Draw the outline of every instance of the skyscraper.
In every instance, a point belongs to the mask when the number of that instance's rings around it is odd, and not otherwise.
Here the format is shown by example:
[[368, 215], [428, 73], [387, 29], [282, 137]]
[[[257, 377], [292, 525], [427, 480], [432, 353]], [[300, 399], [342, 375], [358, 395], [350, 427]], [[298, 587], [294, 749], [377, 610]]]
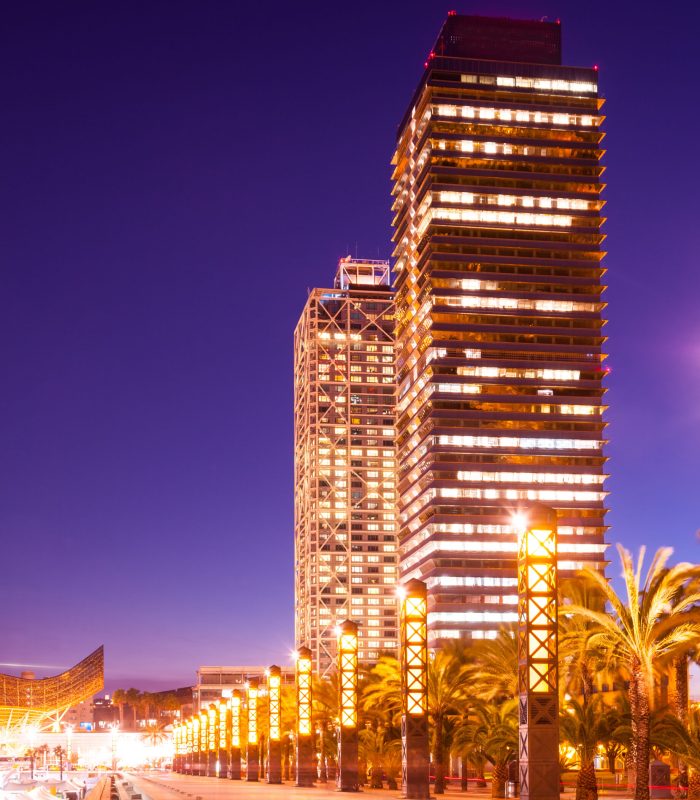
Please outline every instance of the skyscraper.
[[312, 289], [294, 334], [295, 510], [295, 622], [297, 646], [309, 646], [319, 674], [326, 674], [334, 666], [336, 654], [336, 625], [347, 618], [359, 623], [359, 660], [375, 660], [380, 652], [397, 648], [396, 612], [397, 553], [395, 509], [395, 430], [394, 307], [388, 262], [347, 259], [340, 260], [333, 289]]
[[586, 563], [602, 569], [605, 551], [603, 377], [602, 223], [601, 108], [596, 69], [562, 66], [560, 24], [451, 15], [443, 26], [398, 133], [394, 175], [397, 371], [397, 431], [401, 577], [425, 579], [429, 592], [429, 641], [493, 636], [502, 622], [516, 621], [516, 544], [511, 515], [531, 501], [543, 502], [559, 510], [559, 569], [569, 575]]

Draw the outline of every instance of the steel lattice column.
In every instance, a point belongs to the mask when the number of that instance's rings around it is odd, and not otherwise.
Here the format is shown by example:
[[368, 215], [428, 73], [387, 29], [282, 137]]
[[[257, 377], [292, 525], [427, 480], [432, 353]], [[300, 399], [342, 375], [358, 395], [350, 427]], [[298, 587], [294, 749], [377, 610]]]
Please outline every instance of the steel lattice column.
[[338, 660], [339, 706], [340, 716], [338, 730], [338, 767], [337, 786], [340, 791], [359, 791], [357, 710], [358, 706], [358, 625], [348, 619], [340, 625], [337, 646]]
[[429, 797], [429, 762], [427, 674], [428, 664], [427, 637], [427, 588], [425, 582], [415, 579], [407, 582], [399, 591], [401, 602], [401, 666], [402, 698], [402, 792], [404, 797], [421, 800]]
[[556, 511], [536, 504], [526, 516], [518, 518], [519, 555], [518, 564], [519, 629], [518, 634], [519, 686], [519, 769], [520, 795], [523, 800], [558, 800], [560, 783], [558, 719], [557, 586], [557, 534]]
[[231, 699], [231, 737], [230, 758], [229, 777], [233, 780], [241, 780], [241, 711], [242, 699], [240, 691], [233, 689]]
[[273, 664], [267, 672], [267, 680], [269, 711], [269, 725], [267, 771], [267, 782], [271, 784], [278, 784], [282, 782], [281, 769], [281, 670], [279, 666]]
[[312, 671], [311, 650], [307, 647], [302, 647], [297, 650], [296, 667], [297, 720], [297, 750], [296, 779], [295, 786], [300, 787], [311, 787], [314, 783], [312, 709]]
[[216, 775], [216, 764], [218, 749], [218, 707], [214, 704], [210, 704], [207, 712], [208, 720], [207, 726], [208, 732], [208, 746], [206, 764], [206, 775], [211, 777]]
[[259, 780], [259, 757], [258, 724], [257, 716], [258, 708], [259, 682], [257, 678], [250, 678], [247, 683], [247, 714], [248, 724], [246, 758], [246, 781], [255, 782]]
[[228, 701], [222, 698], [218, 705], [218, 756], [216, 770], [217, 778], [228, 778], [228, 756], [229, 746], [228, 742], [229, 734], [229, 719], [230, 710]]
[[193, 718], [188, 718], [187, 723], [187, 754], [185, 768], [185, 773], [190, 775], [194, 774], [195, 743], [194, 722]]

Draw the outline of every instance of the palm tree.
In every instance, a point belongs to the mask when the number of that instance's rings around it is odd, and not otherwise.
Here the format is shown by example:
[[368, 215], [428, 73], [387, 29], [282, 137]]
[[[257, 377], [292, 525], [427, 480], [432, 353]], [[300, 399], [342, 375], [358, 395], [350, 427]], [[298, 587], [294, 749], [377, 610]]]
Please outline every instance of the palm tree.
[[689, 714], [687, 728], [683, 727], [677, 738], [676, 754], [680, 756], [688, 766], [688, 800], [700, 800], [700, 710], [694, 707]]
[[[589, 703], [594, 691], [593, 675], [603, 669], [601, 654], [592, 649], [589, 635], [596, 623], [579, 615], [561, 614], [559, 618], [558, 641], [559, 673], [562, 678], [560, 685], [562, 695], [581, 696], [584, 704]], [[560, 587], [560, 596], [564, 601], [561, 605], [571, 604], [603, 612], [605, 608], [605, 599], [595, 584], [584, 577], [578, 577], [574, 580], [563, 581]], [[610, 662], [604, 667], [611, 667]]]
[[595, 627], [588, 635], [590, 645], [616, 658], [630, 676], [629, 696], [631, 709], [635, 778], [635, 800], [649, 800], [648, 774], [650, 750], [650, 705], [655, 661], [687, 650], [700, 640], [700, 613], [691, 610], [700, 599], [700, 593], [688, 590], [673, 607], [672, 600], [697, 574], [696, 568], [684, 563], [671, 567], [665, 566], [672, 552], [671, 548], [660, 548], [655, 555], [643, 581], [642, 571], [645, 548], [641, 547], [636, 569], [629, 551], [618, 545], [627, 600], [620, 597], [602, 574], [588, 568], [583, 573], [596, 584], [610, 608], [609, 613], [573, 604], [566, 606], [566, 612], [579, 615], [595, 623]]
[[453, 648], [437, 650], [429, 662], [427, 679], [428, 689], [428, 707], [431, 726], [431, 747], [435, 770], [435, 794], [443, 794], [445, 790], [445, 773], [451, 747], [455, 721], [462, 711], [462, 706], [470, 700], [467, 691], [466, 667], [460, 653]]
[[61, 782], [63, 779], [63, 766], [64, 762], [63, 760], [66, 753], [65, 749], [59, 745], [53, 748], [53, 752], [59, 761], [60, 777]]
[[455, 731], [454, 740], [455, 749], [463, 754], [470, 753], [473, 761], [475, 755], [483, 759], [487, 759], [493, 764], [491, 796], [495, 798], [505, 797], [505, 789], [508, 776], [508, 763], [518, 757], [518, 734], [517, 699], [508, 699], [497, 705], [490, 702], [480, 702], [476, 704], [474, 718], [471, 724], [461, 726]]
[[599, 697], [589, 701], [570, 699], [560, 716], [560, 737], [577, 751], [579, 765], [576, 787], [576, 800], [597, 800], [598, 794], [594, 760], [598, 745], [604, 738], [607, 731], [603, 728], [607, 710], [601, 698]]
[[401, 740], [397, 738], [390, 738], [386, 729], [381, 727], [377, 729], [366, 728], [359, 731], [359, 739], [360, 759], [366, 764], [370, 774], [370, 788], [383, 789], [383, 773], [387, 774], [390, 789], [397, 789], [396, 781], [397, 773], [396, 767], [397, 761], [400, 769]]
[[49, 746], [44, 743], [36, 748], [38, 754], [42, 756], [42, 765], [45, 770], [47, 766], [47, 757], [50, 750]]
[[394, 656], [382, 655], [369, 673], [367, 681], [363, 688], [362, 694], [361, 705], [367, 717], [381, 724], [389, 725], [400, 729], [402, 704], [400, 663]]
[[629, 704], [624, 696], [620, 696], [614, 705], [606, 705], [598, 723], [600, 740], [600, 744], [603, 746], [608, 764], [608, 768], [614, 779], [616, 774], [616, 761], [626, 750], [629, 745], [629, 738], [627, 734], [625, 725], [629, 719]]
[[[462, 704], [468, 700], [469, 668], [466, 664], [463, 650], [457, 646], [437, 651], [428, 662], [427, 686], [428, 690], [428, 711], [433, 761], [435, 768], [435, 794], [444, 794], [446, 764], [452, 744], [452, 734], [455, 719], [460, 715]], [[401, 680], [400, 665], [397, 659], [389, 656], [382, 656], [371, 672], [363, 693], [363, 705], [365, 709], [381, 709], [386, 724], [398, 728], [401, 714]]]
[[165, 729], [167, 723], [149, 722], [145, 730], [141, 735], [141, 740], [148, 744], [150, 747], [154, 748], [161, 744], [168, 739], [168, 735]]
[[120, 688], [115, 690], [112, 696], [112, 704], [117, 706], [119, 711], [119, 719], [120, 727], [124, 728], [124, 721], [123, 717], [124, 707], [127, 701], [126, 696], [126, 691]]
[[515, 626], [503, 626], [498, 632], [495, 638], [475, 641], [470, 648], [473, 664], [467, 671], [468, 679], [473, 688], [474, 693], [483, 699], [498, 703], [516, 697], [518, 693], [518, 663], [517, 640]]
[[125, 693], [125, 702], [130, 706], [132, 713], [133, 725], [134, 729], [137, 725], [137, 710], [141, 702], [141, 692], [135, 688], [130, 688]]

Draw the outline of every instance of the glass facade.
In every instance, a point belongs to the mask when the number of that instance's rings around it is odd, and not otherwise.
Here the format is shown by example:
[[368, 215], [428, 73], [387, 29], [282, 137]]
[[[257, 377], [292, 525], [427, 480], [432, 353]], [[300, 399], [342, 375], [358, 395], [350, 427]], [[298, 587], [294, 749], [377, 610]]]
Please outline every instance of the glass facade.
[[[602, 117], [596, 70], [560, 66], [556, 23], [525, 23], [450, 15], [426, 64], [425, 73], [398, 133], [393, 176], [396, 292], [398, 499], [401, 579], [419, 578], [428, 584], [429, 645], [445, 639], [491, 637], [502, 623], [516, 621], [516, 540], [511, 515], [531, 502], [544, 502], [558, 510], [559, 567], [564, 576], [587, 564], [603, 569], [605, 548], [604, 433], [604, 293], [602, 258]], [[519, 40], [518, 59], [499, 60], [506, 41]], [[528, 31], [543, 26], [528, 62]], [[547, 64], [536, 57], [545, 45], [550, 49]]]

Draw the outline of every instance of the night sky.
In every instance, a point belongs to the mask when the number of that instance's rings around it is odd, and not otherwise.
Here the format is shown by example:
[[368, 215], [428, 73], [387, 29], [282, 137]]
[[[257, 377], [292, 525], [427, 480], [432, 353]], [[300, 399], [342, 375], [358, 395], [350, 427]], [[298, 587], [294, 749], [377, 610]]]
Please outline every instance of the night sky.
[[630, 546], [672, 544], [679, 559], [699, 560], [700, 486], [699, 144], [698, 8], [678, 14], [681, 4], [513, 2], [449, 3], [379, 0], [350, 3], [280, 2], [30, 1], [4, 3], [0, 12], [0, 305], [2, 388], [0, 395], [0, 525], [2, 556], [0, 661], [65, 667], [105, 643], [108, 685], [159, 688], [192, 683], [197, 665], [285, 662], [293, 642], [292, 332], [310, 287], [330, 284], [338, 258], [348, 253], [373, 258], [390, 256], [390, 164], [395, 132], [422, 72], [423, 63], [447, 11], [562, 20], [565, 64], [598, 65], [606, 106], [606, 191], [609, 340], [610, 540]]

